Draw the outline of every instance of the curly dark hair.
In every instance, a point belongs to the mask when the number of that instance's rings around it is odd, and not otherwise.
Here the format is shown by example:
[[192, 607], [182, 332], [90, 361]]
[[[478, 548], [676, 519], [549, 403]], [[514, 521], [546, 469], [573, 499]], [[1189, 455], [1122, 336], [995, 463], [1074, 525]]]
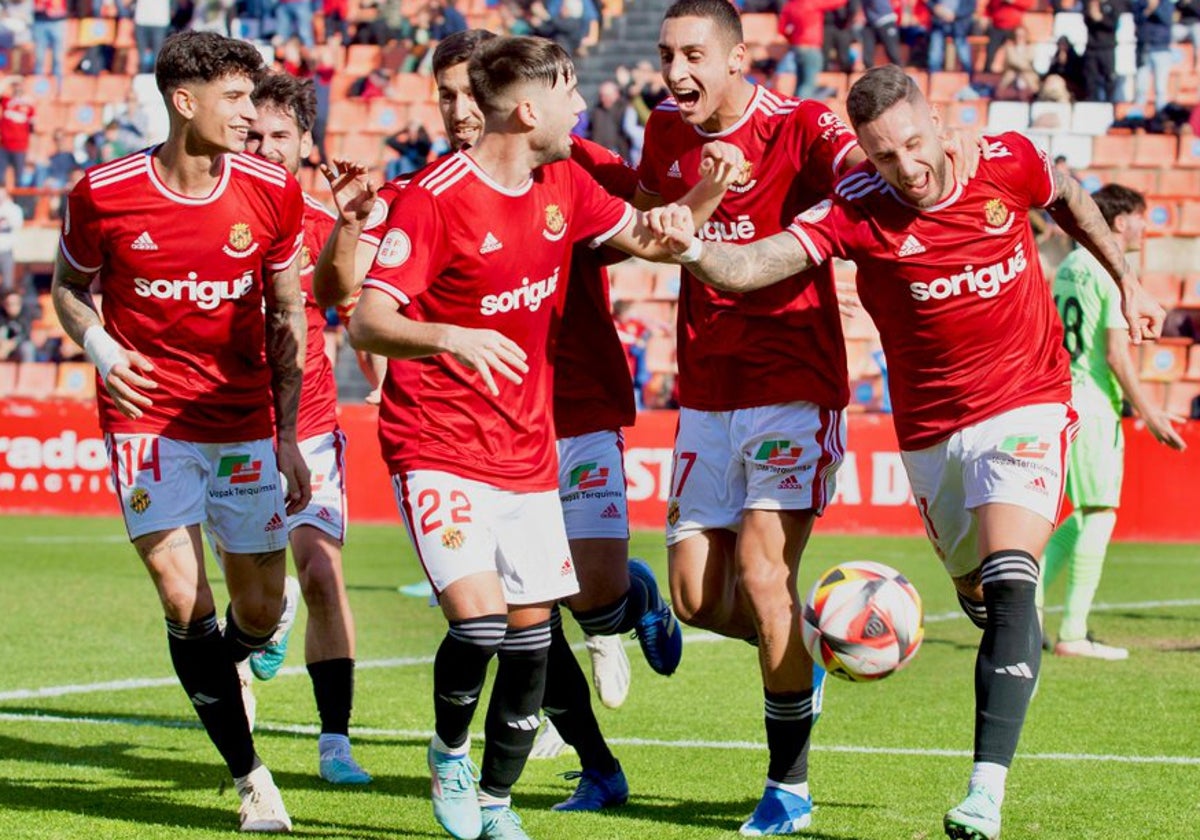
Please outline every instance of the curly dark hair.
[[266, 72], [264, 61], [257, 49], [248, 42], [230, 38], [213, 32], [187, 31], [173, 34], [165, 40], [158, 54], [155, 66], [156, 85], [164, 96], [188, 82], [206, 83], [231, 76], [244, 76], [257, 84]]
[[269, 105], [293, 116], [302, 135], [311, 131], [316, 119], [316, 95], [312, 79], [300, 79], [287, 73], [269, 73], [260, 80], [252, 94], [252, 102], [257, 106]]

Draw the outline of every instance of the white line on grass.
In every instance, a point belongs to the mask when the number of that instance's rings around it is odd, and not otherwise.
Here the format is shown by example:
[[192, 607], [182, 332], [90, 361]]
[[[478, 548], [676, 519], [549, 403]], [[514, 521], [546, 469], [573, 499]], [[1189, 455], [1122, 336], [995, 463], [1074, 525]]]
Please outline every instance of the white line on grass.
[[111, 535], [40, 535], [25, 536], [18, 539], [22, 542], [34, 544], [64, 544], [87, 543], [115, 543], [128, 542], [129, 538], [124, 535], [115, 534]]
[[[130, 726], [175, 729], [200, 729], [200, 723], [193, 721], [168, 721], [130, 717], [82, 717], [49, 713], [0, 713], [0, 721], [34, 723], [111, 726]], [[1126, 756], [1121, 754], [1052, 753], [1021, 753], [1021, 760], [1200, 766], [1200, 756]], [[607, 743], [623, 746], [681, 749], [705, 749], [751, 751], [766, 751], [765, 743], [748, 741], [671, 740], [637, 738], [610, 738]], [[813, 751], [846, 754], [927, 757], [970, 757], [972, 752], [967, 750], [841, 745], [812, 745]], [[377, 728], [354, 726], [355, 738], [379, 738], [427, 740], [433, 736], [433, 731]], [[256, 723], [255, 733], [318, 735], [320, 731], [316, 725], [275, 724]]]
[[[177, 679], [173, 677], [140, 678], [96, 683], [52, 686], [40, 688], [23, 688], [0, 692], [0, 701], [23, 700], [94, 693], [104, 693], [166, 687], [177, 685]], [[1200, 606], [1200, 599], [1180, 599], [1092, 605], [1092, 612]], [[406, 667], [433, 664], [433, 656], [419, 656], [357, 661], [355, 665], [356, 670]], [[687, 632], [683, 638], [688, 645], [732, 641], [726, 637], [703, 631]], [[924, 616], [927, 624], [965, 619], [965, 615], [957, 611]], [[301, 666], [289, 666], [280, 669], [279, 676], [292, 676], [308, 674], [306, 668]], [[1046, 608], [1049, 613], [1062, 612], [1062, 606]], [[583, 645], [577, 643], [571, 647], [582, 651]], [[628, 646], [636, 643], [630, 639], [624, 643]]]

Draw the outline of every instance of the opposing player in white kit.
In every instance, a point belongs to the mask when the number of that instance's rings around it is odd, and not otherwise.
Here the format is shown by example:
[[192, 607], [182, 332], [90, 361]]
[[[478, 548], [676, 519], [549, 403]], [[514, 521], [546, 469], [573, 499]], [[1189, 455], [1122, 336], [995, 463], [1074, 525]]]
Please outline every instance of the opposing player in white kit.
[[1075, 423], [1061, 327], [1042, 274], [1027, 214], [1031, 207], [1047, 207], [1062, 227], [1093, 253], [1119, 285], [1133, 340], [1158, 334], [1164, 312], [1141, 289], [1097, 208], [1074, 180], [1059, 173], [1029, 141], [1014, 132], [990, 138], [977, 176], [965, 186], [952, 175], [937, 134], [938, 122], [915, 84], [899, 67], [887, 66], [870, 69], [851, 89], [847, 110], [869, 160], [840, 181], [834, 195], [800, 214], [786, 231], [747, 245], [699, 241], [683, 209], [663, 215], [680, 257], [695, 277], [729, 292], [744, 292], [765, 287], [836, 256], [856, 261], [861, 302], [875, 320], [888, 361], [895, 424], [908, 477], [931, 542], [945, 566], [969, 615], [984, 629], [976, 665], [975, 763], [966, 799], [946, 814], [943, 825], [949, 837], [988, 840], [998, 837], [1005, 781], [1039, 669], [1041, 637], [1035, 607], [1038, 560], [1056, 521], [1062, 495], [1067, 448]]
[[[601, 189], [570, 157], [570, 130], [584, 105], [576, 90], [573, 67], [560, 47], [539, 38], [497, 38], [478, 45], [469, 63], [470, 85], [486, 124], [479, 143], [428, 168], [400, 192], [388, 211], [387, 225], [349, 329], [355, 347], [391, 357], [380, 413], [380, 439], [409, 532], [450, 627], [434, 662], [436, 733], [429, 750], [435, 817], [455, 837], [525, 838], [509, 796], [531, 746], [544, 690], [552, 604], [578, 591], [559, 501], [551, 402], [552, 367], [547, 357], [562, 308], [570, 249], [576, 242], [608, 243], [636, 255], [662, 258], [667, 252], [653, 240], [645, 217]], [[479, 783], [469, 756], [468, 728], [478, 702], [488, 662], [497, 653], [499, 664], [485, 728], [486, 741]]]
[[[349, 726], [353, 697], [355, 632], [342, 569], [342, 548], [346, 531], [345, 438], [336, 421], [337, 393], [332, 367], [324, 349], [325, 311], [313, 296], [313, 264], [334, 226], [335, 216], [318, 201], [305, 194], [304, 243], [300, 257], [300, 279], [304, 295], [307, 324], [307, 351], [297, 430], [300, 448], [312, 476], [312, 500], [304, 510], [288, 516], [289, 538], [308, 614], [305, 638], [305, 657], [321, 722], [318, 745], [320, 777], [335, 784], [366, 784], [372, 779], [351, 756]], [[316, 115], [316, 99], [312, 83], [286, 74], [271, 74], [260, 82], [252, 96], [258, 113], [251, 127], [248, 150], [278, 164], [295, 175], [312, 147], [311, 129]], [[276, 671], [283, 657], [277, 654], [270, 663]]]
[[[255, 112], [250, 94], [265, 68], [254, 46], [211, 33], [185, 32], [165, 41], [154, 70], [170, 119], [168, 139], [160, 145], [92, 168], [70, 195], [51, 294], [64, 328], [98, 367], [100, 416], [127, 530], [155, 585], [165, 614], [172, 661], [183, 688], [230, 771], [240, 795], [240, 830], [260, 832], [291, 831], [291, 822], [270, 773], [255, 754], [234, 664], [268, 643], [279, 621], [284, 587], [287, 516], [306, 508], [310, 497], [309, 475], [298, 447], [296, 422], [304, 358], [304, 315], [298, 275], [303, 201], [297, 182], [282, 167], [242, 153]], [[201, 523], [227, 548], [225, 575], [231, 601], [222, 639], [204, 566]], [[103, 295], [103, 326], [88, 288], [97, 278]]]

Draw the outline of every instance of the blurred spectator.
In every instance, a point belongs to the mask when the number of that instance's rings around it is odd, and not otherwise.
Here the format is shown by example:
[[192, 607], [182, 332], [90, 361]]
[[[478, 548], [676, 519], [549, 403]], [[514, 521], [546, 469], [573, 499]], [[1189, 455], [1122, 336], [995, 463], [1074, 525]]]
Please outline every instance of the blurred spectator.
[[124, 156], [138, 149], [138, 145], [128, 146], [124, 141], [120, 123], [115, 120], [111, 120], [104, 127], [99, 138], [100, 149], [99, 153], [101, 162], [108, 162]]
[[61, 86], [66, 49], [66, 43], [68, 11], [66, 0], [33, 0], [33, 24], [32, 28], [34, 52], [34, 74], [41, 74], [44, 70], [44, 54], [48, 52], [51, 57], [51, 74], [55, 76]]
[[995, 58], [1001, 46], [1014, 40], [1017, 29], [1021, 26], [1025, 11], [1033, 8], [1036, 0], [988, 0], [985, 12], [988, 19], [988, 37], [984, 65], [984, 72], [992, 72]]
[[55, 189], [62, 189], [69, 180], [74, 172], [80, 168], [74, 149], [74, 138], [63, 129], [59, 128], [54, 131], [53, 138], [55, 150], [49, 157], [45, 163], [41, 185]]
[[327, 44], [336, 35], [339, 43], [346, 43], [350, 40], [348, 21], [348, 0], [322, 0], [322, 11], [324, 23], [324, 39]]
[[841, 0], [839, 5], [826, 11], [824, 15], [824, 28], [823, 43], [824, 65], [828, 70], [848, 73], [852, 72], [859, 55], [859, 50], [855, 45], [861, 41], [858, 24], [861, 17], [861, 7], [860, 0]]
[[862, 36], [864, 65], [869, 68], [875, 64], [876, 44], [882, 44], [885, 50], [888, 62], [898, 65], [903, 64], [900, 46], [900, 37], [898, 3], [888, 0], [863, 0], [863, 12], [866, 24], [863, 28]]
[[554, 12], [540, 0], [533, 0], [529, 7], [528, 21], [532, 27], [531, 34], [555, 41], [571, 55], [576, 55], [588, 32], [585, 17], [585, 0], [560, 0], [556, 3], [552, 0]]
[[[1066, 81], [1061, 76], [1054, 74], [1048, 74], [1042, 81], [1035, 97], [1036, 101], [1051, 102], [1056, 102], [1070, 104], [1073, 100]], [[1056, 123], [1052, 126], [1045, 126], [1049, 128], [1062, 128]]]
[[314, 46], [313, 15], [312, 0], [275, 0], [275, 14], [276, 38], [284, 41], [293, 36], [299, 37], [303, 45], [309, 47]]
[[387, 97], [387, 88], [391, 79], [391, 71], [382, 67], [377, 67], [366, 76], [357, 80], [350, 85], [349, 94], [369, 102], [373, 99]]
[[614, 81], [610, 80], [600, 83], [597, 101], [589, 111], [590, 139], [615, 153], [628, 162], [630, 158], [630, 142], [625, 130], [626, 114], [630, 107], [623, 97], [619, 85]]
[[930, 8], [932, 16], [928, 55], [928, 69], [932, 72], [945, 70], [945, 51], [947, 38], [952, 39], [957, 56], [960, 71], [967, 73], [973, 79], [973, 67], [968, 39], [973, 26], [976, 6], [975, 0], [934, 0]]
[[314, 61], [299, 36], [292, 35], [277, 48], [275, 58], [276, 65], [281, 71], [298, 78], [307, 78], [312, 75]]
[[932, 16], [926, 0], [899, 0], [900, 9], [899, 14], [900, 18], [899, 27], [901, 42], [909, 48], [908, 61], [909, 66], [924, 68], [928, 66], [929, 34], [932, 23]]
[[7, 189], [0, 185], [0, 289], [11, 291], [15, 289], [15, 261], [14, 252], [17, 234], [24, 225], [25, 215], [22, 210], [12, 199]]
[[138, 73], [153, 73], [154, 62], [168, 31], [171, 15], [170, 0], [136, 0], [133, 17], [134, 25], [135, 42], [138, 52]]
[[1086, 84], [1084, 72], [1084, 59], [1075, 49], [1073, 44], [1067, 36], [1060, 36], [1056, 44], [1056, 50], [1044, 76], [1056, 75], [1062, 77], [1073, 99], [1078, 100], [1085, 98], [1086, 90]]
[[0, 49], [9, 50], [16, 46], [23, 46], [31, 42], [32, 14], [31, 9], [21, 2], [6, 2], [0, 3]]
[[633, 381], [635, 402], [638, 410], [643, 408], [643, 390], [649, 377], [649, 373], [646, 363], [646, 352], [651, 336], [651, 329], [642, 320], [631, 314], [631, 300], [617, 300], [612, 303], [614, 324], [624, 349]]
[[[779, 15], [778, 30], [790, 46], [788, 57], [794, 68], [797, 80], [795, 96], [802, 99], [810, 98], [816, 90], [819, 73], [824, 69], [824, 13], [828, 10], [844, 5], [847, 0], [788, 0]], [[789, 69], [786, 60], [779, 65], [778, 72], [785, 72]]]
[[1192, 73], [1200, 73], [1200, 0], [1176, 0], [1176, 9], [1178, 13], [1179, 25], [1179, 31], [1175, 40], [1179, 41], [1188, 40], [1192, 44], [1193, 50]]
[[1120, 79], [1116, 73], [1116, 27], [1120, 16], [1130, 10], [1129, 0], [1085, 0], [1084, 18], [1088, 36], [1083, 58], [1083, 69], [1085, 84], [1085, 96], [1088, 101], [1118, 102], [1118, 87]]
[[[16, 184], [21, 176], [33, 132], [36, 113], [33, 99], [25, 95], [25, 79], [21, 76], [12, 76], [9, 80], [8, 90], [0, 97], [0, 185]], [[14, 173], [11, 182], [8, 177], [10, 167]]]
[[9, 361], [32, 362], [36, 357], [36, 350], [31, 338], [32, 332], [32, 312], [25, 305], [22, 296], [14, 290], [4, 292], [2, 310], [0, 314], [0, 361]]
[[385, 144], [398, 154], [398, 158], [389, 162], [385, 174], [387, 179], [391, 180], [424, 167], [427, 163], [432, 146], [432, 142], [423, 125], [417, 120], [412, 120], [409, 125], [385, 140]]
[[1012, 39], [1005, 48], [1003, 70], [997, 86], [996, 97], [1000, 99], [1028, 101], [1036, 95], [1041, 83], [1038, 73], [1034, 68], [1034, 47], [1029, 41], [1027, 28], [1021, 25], [1014, 30]]
[[122, 103], [105, 106], [102, 113], [103, 123], [116, 122], [118, 127], [118, 143], [132, 151], [141, 148], [149, 144], [150, 126], [150, 115], [131, 85]]
[[400, 0], [362, 0], [361, 9], [376, 9], [374, 20], [359, 23], [355, 31], [353, 43], [383, 46], [391, 41], [404, 42], [411, 41], [412, 27], [402, 7]]
[[236, 0], [193, 0], [192, 7], [192, 14], [189, 26], [192, 30], [217, 32], [222, 35], [229, 36], [231, 16]]
[[455, 8], [455, 0], [442, 0], [431, 3], [431, 40], [439, 41], [454, 33], [467, 30], [468, 24], [464, 16]]
[[1134, 9], [1137, 43], [1136, 103], [1147, 104], [1151, 77], [1153, 77], [1156, 109], [1162, 109], [1168, 102], [1168, 77], [1174, 60], [1171, 50], [1175, 0], [1134, 0]]

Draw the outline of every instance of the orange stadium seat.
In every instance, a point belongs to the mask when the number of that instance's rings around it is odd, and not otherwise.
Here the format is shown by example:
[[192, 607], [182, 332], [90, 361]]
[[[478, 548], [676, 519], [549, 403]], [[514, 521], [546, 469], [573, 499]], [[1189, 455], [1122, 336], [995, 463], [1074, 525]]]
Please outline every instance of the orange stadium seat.
[[749, 45], [767, 45], [784, 40], [778, 32], [778, 20], [775, 14], [769, 14], [750, 13], [741, 16], [745, 43]]
[[100, 18], [82, 18], [79, 22], [77, 39], [72, 43], [78, 47], [87, 47], [103, 45], [112, 45], [116, 39], [116, 23], [114, 19]]
[[66, 111], [65, 126], [69, 132], [92, 134], [103, 129], [102, 109], [99, 104], [92, 102], [69, 105]]
[[352, 44], [347, 48], [346, 64], [342, 72], [351, 77], [357, 77], [366, 76], [380, 64], [381, 50], [379, 46], [366, 44]]
[[629, 310], [632, 317], [640, 319], [653, 331], [671, 331], [670, 329], [675, 322], [675, 304], [667, 301], [658, 301], [645, 299], [632, 302]]
[[650, 336], [645, 355], [647, 369], [653, 372], [673, 373], [676, 369], [675, 342], [672, 335], [664, 335], [656, 331]]
[[131, 80], [126, 76], [118, 74], [103, 74], [96, 77], [96, 85], [95, 100], [101, 103], [115, 103], [123, 101], [131, 85]]
[[982, 131], [986, 125], [989, 107], [988, 100], [979, 100], [953, 101], [947, 106], [946, 111], [948, 125], [953, 128], [969, 128]]
[[0, 398], [7, 397], [11, 395], [15, 387], [17, 376], [17, 370], [18, 366], [16, 362], [0, 361]]
[[1176, 234], [1178, 222], [1178, 207], [1175, 201], [1153, 197], [1149, 197], [1147, 211], [1147, 234], [1153, 236], [1169, 236]]
[[654, 279], [654, 287], [652, 295], [657, 300], [678, 301], [681, 280], [679, 267], [671, 264], [660, 263], [652, 265], [651, 269]]
[[1196, 412], [1200, 407], [1197, 403], [1197, 397], [1200, 397], [1200, 387], [1193, 383], [1179, 381], [1171, 383], [1167, 388], [1165, 409], [1170, 413], [1185, 418], [1194, 418], [1198, 416]]
[[1172, 274], [1159, 272], [1146, 272], [1140, 278], [1143, 288], [1153, 296], [1164, 308], [1169, 310], [1178, 306], [1181, 294], [1182, 280], [1177, 276]]
[[58, 397], [89, 400], [95, 398], [95, 369], [91, 364], [80, 362], [65, 362], [58, 365], [57, 381], [54, 395]]
[[1022, 19], [1022, 23], [1028, 31], [1030, 43], [1054, 42], [1054, 13], [1045, 11], [1026, 11]]
[[328, 120], [328, 130], [332, 132], [343, 132], [359, 130], [368, 123], [368, 104], [360, 99], [351, 98], [331, 102]]
[[1178, 154], [1175, 160], [1177, 167], [1200, 168], [1200, 136], [1192, 135], [1179, 137]]
[[1186, 64], [1178, 65], [1173, 69], [1177, 71], [1170, 74], [1168, 81], [1168, 89], [1169, 101], [1173, 103], [1195, 104], [1200, 94], [1200, 76], [1188, 69], [1179, 69], [1192, 67], [1190, 57]]
[[608, 269], [612, 298], [623, 300], [641, 300], [653, 297], [654, 277], [643, 261], [634, 259], [611, 265]]
[[1180, 306], [1190, 308], [1200, 308], [1200, 273], [1187, 273], [1183, 279], [1183, 288], [1180, 301]]
[[[387, 99], [379, 98], [370, 101], [368, 108], [369, 119], [366, 130], [391, 135], [406, 127], [408, 121], [407, 106]], [[351, 129], [351, 133], [355, 133], [355, 129]]]
[[1196, 237], [1200, 236], [1200, 200], [1194, 199], [1184, 199], [1180, 204], [1180, 212], [1178, 230], [1179, 236]]
[[428, 102], [434, 101], [434, 87], [432, 77], [427, 76], [416, 73], [401, 73], [396, 75], [389, 87], [389, 95], [395, 102], [406, 103]]
[[55, 364], [48, 362], [28, 362], [19, 364], [17, 372], [16, 382], [12, 394], [16, 397], [23, 397], [31, 399], [45, 399], [53, 393], [57, 383], [57, 370]]
[[842, 321], [844, 335], [847, 341], [858, 339], [878, 341], [878, 331], [873, 321], [863, 308], [859, 307], [851, 317], [847, 318], [843, 316]]
[[941, 71], [931, 73], [929, 77], [928, 99], [932, 102], [948, 102], [953, 101], [958, 93], [968, 86], [969, 81], [968, 74], [964, 72]]
[[382, 156], [383, 147], [379, 135], [358, 131], [355, 131], [342, 135], [337, 157], [357, 162], [373, 168], [378, 165]]
[[874, 340], [867, 338], [851, 338], [846, 340], [847, 365], [849, 378], [853, 380], [874, 374], [880, 373], [872, 358], [872, 352], [877, 344]]
[[1111, 177], [1107, 178], [1106, 183], [1116, 183], [1147, 195], [1160, 195], [1161, 191], [1158, 188], [1160, 171], [1150, 169], [1139, 169], [1125, 168], [1111, 173]]
[[61, 90], [59, 94], [60, 101], [73, 103], [91, 102], [97, 100], [97, 81], [98, 77], [85, 74], [72, 73], [64, 76]]
[[1191, 343], [1190, 339], [1162, 338], [1155, 343], [1143, 345], [1141, 354], [1139, 378], [1144, 381], [1173, 382], [1182, 378], [1187, 366], [1187, 350]]
[[444, 128], [441, 116], [436, 103], [431, 102], [415, 103], [408, 107], [408, 120], [420, 122], [432, 136], [444, 134]]
[[1141, 381], [1139, 384], [1144, 395], [1148, 403], [1153, 406], [1160, 408], [1165, 408], [1167, 400], [1167, 383], [1156, 381]]
[[119, 50], [132, 49], [136, 49], [135, 30], [135, 24], [133, 19], [129, 17], [124, 17], [117, 20], [114, 44], [115, 49]]
[[[1158, 172], [1158, 183], [1156, 193], [1160, 195], [1184, 197], [1200, 195], [1200, 168], [1195, 169], [1179, 168], [1164, 168]], [[1181, 142], [1181, 147], [1186, 144]]]
[[1177, 159], [1178, 151], [1177, 138], [1173, 135], [1149, 134], [1136, 135], [1135, 149], [1132, 165], [1138, 167], [1159, 168], [1167, 165]]
[[840, 72], [832, 72], [822, 71], [818, 76], [818, 87], [828, 88], [834, 91], [833, 98], [844, 100], [848, 92], [849, 81], [847, 74]]
[[1188, 349], [1188, 358], [1186, 367], [1183, 376], [1183, 380], [1194, 382], [1200, 382], [1200, 343], [1194, 343]]
[[929, 71], [909, 67], [905, 69], [907, 74], [916, 84], [924, 96], [928, 95], [930, 78]]
[[1134, 157], [1134, 139], [1132, 135], [1120, 134], [1108, 134], [1095, 137], [1093, 141], [1092, 168], [1112, 168], [1128, 166]]

